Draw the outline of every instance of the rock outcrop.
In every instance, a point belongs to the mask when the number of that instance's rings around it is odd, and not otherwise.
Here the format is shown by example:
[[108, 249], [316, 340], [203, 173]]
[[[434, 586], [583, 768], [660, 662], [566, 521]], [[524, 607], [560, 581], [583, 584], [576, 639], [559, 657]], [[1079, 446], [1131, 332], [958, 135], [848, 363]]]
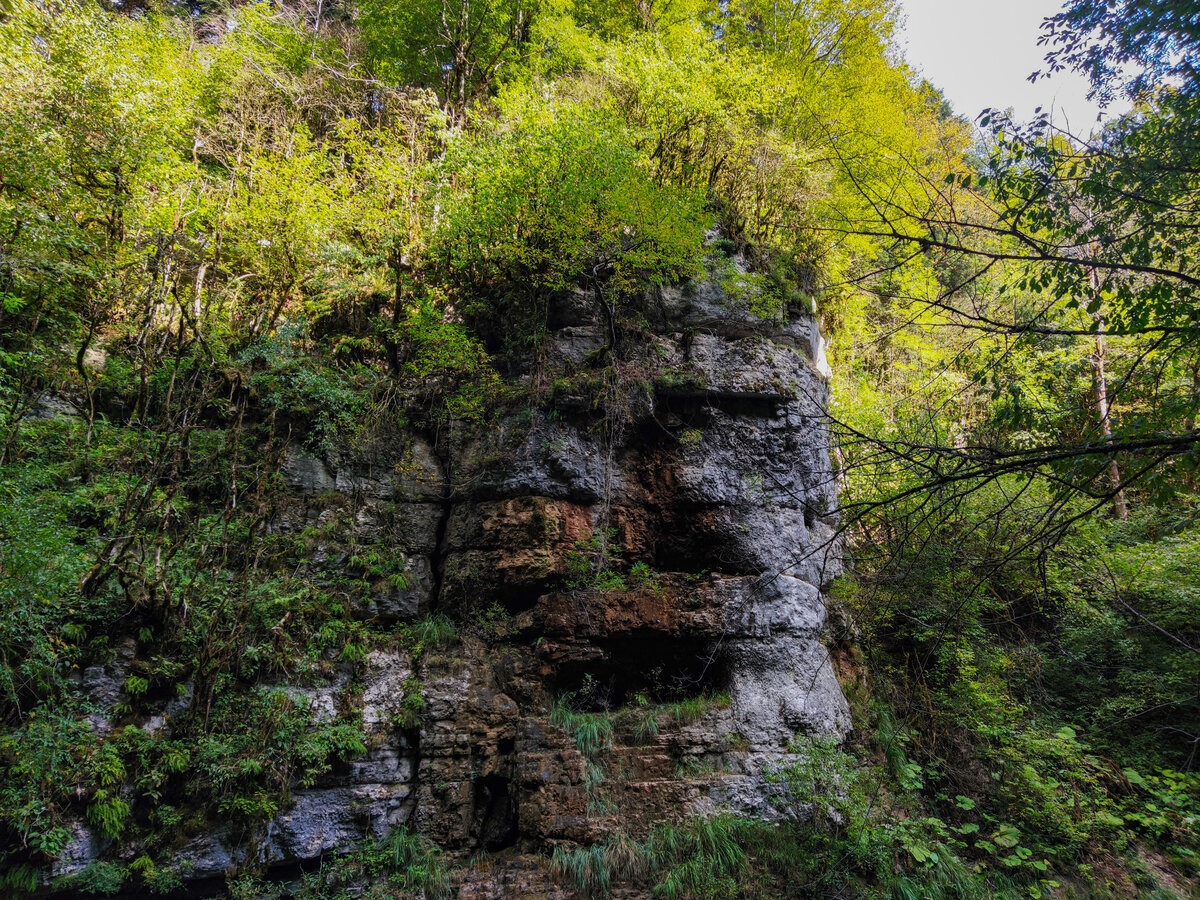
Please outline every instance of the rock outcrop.
[[[581, 291], [559, 301], [528, 404], [506, 411], [497, 425], [440, 439], [406, 433], [321, 455], [294, 446], [283, 471], [292, 499], [273, 527], [284, 532], [344, 520], [360, 545], [379, 547], [405, 576], [378, 587], [364, 614], [400, 624], [438, 612], [460, 624], [455, 642], [414, 655], [410, 648], [376, 649], [360, 665], [353, 693], [344, 672], [323, 685], [288, 689], [308, 700], [316, 717], [333, 717], [340, 704], [357, 703], [368, 738], [368, 752], [308, 788], [295, 787], [292, 804], [254, 839], [218, 830], [192, 840], [178, 856], [187, 877], [214, 876], [242, 860], [281, 866], [343, 850], [404, 823], [451, 852], [500, 851], [504, 861], [462, 879], [460, 896], [535, 896], [562, 895], [530, 856], [562, 842], [593, 842], [618, 827], [637, 833], [654, 823], [727, 810], [753, 815], [782, 815], [763, 772], [786, 758], [797, 734], [842, 736], [849, 716], [825, 648], [823, 591], [838, 572], [835, 493], [823, 412], [826, 396], [819, 333], [810, 318], [798, 313], [786, 324], [764, 321], [709, 282], [659, 291], [647, 304], [645, 326], [626, 362], [614, 365], [613, 330], [598, 299]], [[602, 717], [612, 736], [589, 748], [553, 715], [564, 697], [576, 715]], [[59, 871], [79, 870], [94, 855], [97, 839], [82, 826]], [[348, 564], [336, 542], [318, 539], [308, 565], [333, 572]], [[101, 672], [88, 672], [88, 685], [102, 705], [111, 686]]]

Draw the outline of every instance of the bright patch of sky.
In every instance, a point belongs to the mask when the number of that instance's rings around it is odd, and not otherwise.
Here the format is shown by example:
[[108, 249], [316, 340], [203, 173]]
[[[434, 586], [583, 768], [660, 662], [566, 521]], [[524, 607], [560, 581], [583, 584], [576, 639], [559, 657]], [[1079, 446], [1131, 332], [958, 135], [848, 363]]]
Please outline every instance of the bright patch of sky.
[[1032, 72], [1044, 69], [1045, 48], [1037, 45], [1042, 20], [1062, 10], [1061, 0], [900, 0], [904, 19], [898, 38], [908, 63], [943, 91], [958, 113], [973, 121], [984, 108], [1013, 109], [1016, 119], [1029, 120], [1037, 107], [1053, 111], [1057, 125], [1069, 125], [1072, 132], [1085, 135], [1093, 129], [1100, 109], [1087, 98], [1088, 80], [1073, 72], [1063, 72], [1031, 84], [1027, 79]]

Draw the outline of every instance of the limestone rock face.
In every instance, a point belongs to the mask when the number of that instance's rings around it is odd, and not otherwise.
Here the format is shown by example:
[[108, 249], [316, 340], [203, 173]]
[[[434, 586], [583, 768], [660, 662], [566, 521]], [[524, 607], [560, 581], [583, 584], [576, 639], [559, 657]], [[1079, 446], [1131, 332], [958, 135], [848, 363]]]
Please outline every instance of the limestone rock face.
[[[757, 318], [710, 281], [650, 297], [640, 363], [614, 367], [601, 305], [583, 291], [561, 297], [527, 408], [510, 409], [495, 426], [448, 440], [413, 433], [319, 456], [293, 447], [283, 473], [292, 500], [271, 527], [294, 532], [342, 521], [356, 544], [379, 547], [405, 577], [377, 587], [362, 614], [397, 630], [436, 611], [459, 624], [454, 641], [415, 653], [403, 643], [373, 651], [351, 679], [345, 667], [326, 684], [288, 688], [322, 718], [355, 704], [368, 737], [366, 754], [292, 794], [291, 802], [260, 835], [207, 832], [179, 852], [195, 877], [211, 876], [255, 855], [266, 865], [295, 865], [407, 824], [464, 859], [480, 850], [498, 854], [489, 870], [461, 876], [459, 897], [566, 896], [539, 861], [558, 842], [594, 842], [619, 827], [636, 834], [659, 822], [727, 810], [762, 816], [796, 814], [771, 802], [775, 790], [763, 773], [789, 758], [789, 745], [798, 735], [843, 736], [849, 714], [822, 639], [826, 620], [823, 592], [839, 571], [835, 490], [823, 413], [828, 388], [815, 363], [821, 345], [815, 322], [799, 313], [784, 325]], [[612, 731], [595, 749], [555, 723], [554, 709], [565, 697], [576, 712], [602, 717]], [[336, 573], [350, 564], [335, 540], [317, 537], [308, 564], [314, 572]], [[61, 871], [79, 871], [99, 842], [81, 825]], [[86, 685], [102, 703], [119, 673], [87, 672]]]

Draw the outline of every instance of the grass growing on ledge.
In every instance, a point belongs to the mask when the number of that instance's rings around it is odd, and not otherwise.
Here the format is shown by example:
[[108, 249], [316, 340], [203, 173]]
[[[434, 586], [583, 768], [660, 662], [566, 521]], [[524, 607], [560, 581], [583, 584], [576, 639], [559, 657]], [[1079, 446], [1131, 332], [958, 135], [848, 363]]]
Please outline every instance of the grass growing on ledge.
[[418, 659], [427, 651], [447, 645], [458, 639], [458, 631], [454, 623], [445, 614], [431, 614], [413, 623], [400, 626], [399, 634], [402, 644], [409, 646], [414, 659]]
[[611, 721], [605, 715], [574, 710], [570, 705], [568, 696], [559, 699], [551, 709], [549, 720], [552, 725], [568, 733], [574, 738], [577, 748], [589, 759], [612, 746], [613, 728]]
[[623, 831], [616, 831], [603, 841], [588, 846], [569, 848], [560, 845], [555, 848], [551, 863], [551, 873], [571, 884], [580, 896], [592, 900], [609, 896], [614, 885], [625, 882], [658, 881], [653, 895], [667, 899], [737, 897], [738, 877], [746, 866], [747, 854], [742, 845], [745, 822], [730, 816], [718, 816], [659, 827], [644, 840], [635, 840]]
[[609, 896], [613, 883], [642, 879], [651, 868], [651, 861], [644, 844], [634, 840], [622, 831], [617, 831], [606, 840], [586, 847], [567, 848], [561, 845], [555, 847], [551, 863], [552, 874], [572, 884], [580, 896], [592, 900]]
[[620, 714], [633, 719], [633, 738], [642, 746], [656, 739], [662, 727], [670, 726], [677, 727], [694, 724], [699, 721], [712, 710], [726, 709], [733, 703], [729, 695], [722, 693], [710, 694], [706, 692], [698, 696], [656, 706], [651, 705], [644, 695], [639, 694], [632, 705]]
[[[451, 893], [451, 880], [440, 848], [427, 837], [404, 826], [400, 826], [381, 839], [369, 841], [350, 853], [337, 857], [323, 858], [320, 869], [303, 877], [298, 894], [289, 894], [300, 900], [341, 900], [348, 897], [419, 896], [427, 900], [449, 900]], [[252, 877], [244, 888], [243, 897], [273, 896], [259, 892], [266, 886]], [[364, 891], [363, 884], [372, 886]]]
[[740, 832], [742, 821], [730, 816], [717, 816], [695, 820], [672, 826], [663, 826], [651, 834], [646, 843], [646, 852], [662, 876], [655, 888], [655, 896], [671, 900], [694, 897], [736, 896], [738, 892], [738, 876], [746, 865], [747, 855], [743, 848]]
[[705, 692], [698, 696], [689, 698], [665, 705], [660, 708], [660, 713], [668, 717], [672, 723], [678, 726], [694, 724], [711, 710], [728, 708], [732, 702], [730, 696], [723, 693], [709, 694]]

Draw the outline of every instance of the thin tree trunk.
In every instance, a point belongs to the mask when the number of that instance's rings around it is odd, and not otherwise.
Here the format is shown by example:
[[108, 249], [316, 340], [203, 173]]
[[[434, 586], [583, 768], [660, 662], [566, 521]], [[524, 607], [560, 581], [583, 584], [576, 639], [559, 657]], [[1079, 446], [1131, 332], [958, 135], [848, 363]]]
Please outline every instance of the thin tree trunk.
[[392, 259], [391, 264], [396, 281], [393, 300], [393, 307], [391, 321], [391, 330], [386, 337], [385, 342], [390, 373], [394, 378], [400, 374], [401, 358], [397, 332], [400, 324], [404, 317], [404, 278], [405, 262], [402, 254], [395, 254]]
[[[1102, 318], [1095, 339], [1095, 352], [1092, 358], [1097, 416], [1103, 436], [1107, 439], [1111, 439], [1112, 431], [1105, 370], [1105, 354], [1106, 350], [1104, 326]], [[1113, 517], [1123, 521], [1128, 519], [1128, 506], [1121, 485], [1121, 478], [1115, 455], [1109, 459], [1109, 481], [1114, 492], [1113, 499]]]

